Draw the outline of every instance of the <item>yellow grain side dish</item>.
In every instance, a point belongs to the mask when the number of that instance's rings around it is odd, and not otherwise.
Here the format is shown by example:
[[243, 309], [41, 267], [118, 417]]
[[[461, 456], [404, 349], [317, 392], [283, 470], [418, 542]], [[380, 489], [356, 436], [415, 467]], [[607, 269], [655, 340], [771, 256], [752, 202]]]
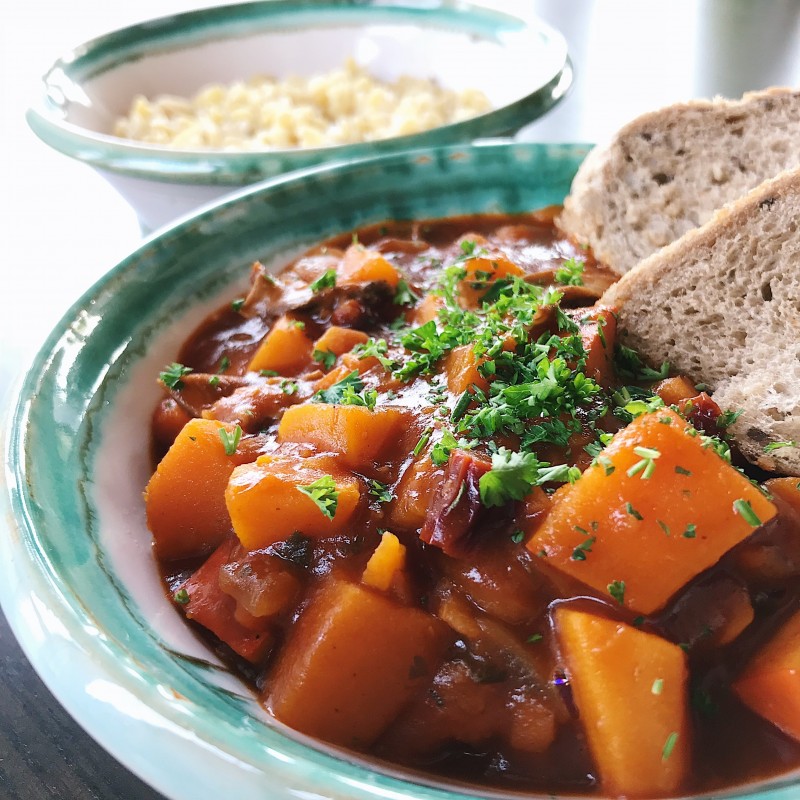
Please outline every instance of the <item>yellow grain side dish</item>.
[[491, 110], [491, 105], [484, 93], [476, 89], [453, 90], [445, 88], [433, 79], [402, 76], [393, 82], [380, 81], [352, 59], [348, 59], [341, 68], [308, 77], [290, 77], [283, 79], [261, 76], [228, 84], [209, 84], [190, 98], [164, 94], [151, 99], [140, 95], [135, 97], [127, 114], [116, 121], [113, 130], [114, 136], [179, 149], [257, 150], [267, 148], [309, 148], [342, 145], [408, 135], [464, 120]]

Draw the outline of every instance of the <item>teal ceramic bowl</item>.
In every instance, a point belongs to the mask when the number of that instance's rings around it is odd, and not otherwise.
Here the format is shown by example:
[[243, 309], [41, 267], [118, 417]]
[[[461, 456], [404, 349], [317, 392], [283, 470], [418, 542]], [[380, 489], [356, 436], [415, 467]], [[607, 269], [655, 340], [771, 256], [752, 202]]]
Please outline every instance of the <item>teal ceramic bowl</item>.
[[[162, 591], [144, 517], [142, 491], [150, 473], [148, 437], [150, 415], [161, 393], [153, 377], [174, 358], [180, 343], [209, 310], [242, 291], [253, 259], [278, 266], [295, 253], [329, 235], [385, 219], [434, 217], [475, 212], [530, 210], [561, 201], [588, 147], [579, 145], [491, 144], [412, 151], [285, 176], [243, 191], [160, 232], [115, 267], [66, 313], [32, 364], [5, 430], [6, 488], [1, 497], [7, 529], [0, 539], [0, 599], [14, 631], [35, 668], [68, 711], [112, 754], [166, 796], [188, 800], [378, 800], [475, 800], [466, 788], [433, 783], [362, 760], [289, 731], [268, 718], [251, 693], [225, 670], [193, 635]], [[763, 800], [796, 799], [800, 784], [784, 781], [748, 795]]]
[[[477, 138], [510, 135], [543, 114], [563, 97], [573, 79], [564, 37], [537, 19], [498, 12], [456, 0], [266, 0], [188, 12], [125, 28], [82, 45], [55, 62], [43, 78], [40, 94], [26, 115], [31, 128], [49, 146], [98, 169], [135, 208], [145, 228], [152, 229], [232, 189], [299, 168], [427, 146], [469, 142]], [[226, 83], [260, 74], [279, 76], [319, 74], [340, 67], [349, 55], [379, 79], [393, 80], [403, 74], [436, 79], [445, 87], [456, 89], [474, 87], [485, 91], [493, 110], [473, 118], [420, 133], [365, 143], [307, 149], [274, 149], [244, 152], [216, 150], [175, 150], [111, 136], [115, 119], [127, 112], [134, 97], [168, 93], [188, 97], [210, 83]]]

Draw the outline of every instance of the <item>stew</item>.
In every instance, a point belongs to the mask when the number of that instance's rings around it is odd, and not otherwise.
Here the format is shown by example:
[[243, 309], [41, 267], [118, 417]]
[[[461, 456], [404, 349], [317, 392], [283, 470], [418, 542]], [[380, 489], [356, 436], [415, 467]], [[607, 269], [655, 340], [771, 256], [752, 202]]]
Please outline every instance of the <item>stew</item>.
[[309, 251], [273, 278], [259, 262], [252, 266], [250, 290], [206, 319], [159, 377], [166, 392], [152, 419], [155, 470], [145, 495], [148, 522], [168, 593], [185, 617], [254, 686], [273, 717], [304, 734], [449, 781], [517, 790], [652, 797], [718, 789], [778, 774], [800, 764], [800, 504], [798, 480], [757, 474], [732, 451], [725, 434], [736, 410], [720, 409], [703, 388], [615, 343], [615, 312], [597, 302], [614, 278], [587, 251], [566, 239], [554, 225], [555, 208], [530, 214], [384, 223], [333, 238]]

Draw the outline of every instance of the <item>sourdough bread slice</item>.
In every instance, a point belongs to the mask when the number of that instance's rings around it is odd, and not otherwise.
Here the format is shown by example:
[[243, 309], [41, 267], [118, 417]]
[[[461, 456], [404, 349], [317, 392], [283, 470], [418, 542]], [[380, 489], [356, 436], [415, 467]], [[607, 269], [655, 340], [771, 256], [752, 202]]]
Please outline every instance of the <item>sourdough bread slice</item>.
[[620, 275], [628, 271], [640, 260], [708, 220], [713, 212], [784, 170], [800, 166], [800, 90], [774, 88], [744, 95], [741, 100], [695, 101], [669, 107], [643, 115], [622, 128], [609, 144], [593, 149], [576, 175], [559, 221], [560, 226], [579, 241], [592, 246], [595, 256]]
[[606, 292], [600, 302], [617, 307], [621, 342], [635, 348], [653, 366], [669, 360], [673, 369], [711, 387], [714, 398], [723, 409], [741, 410], [741, 415], [730, 429], [739, 448], [748, 460], [766, 469], [800, 476], [800, 448], [794, 446], [769, 447], [782, 442], [800, 442], [800, 168], [767, 181], [734, 203], [721, 210], [707, 223], [641, 262]]

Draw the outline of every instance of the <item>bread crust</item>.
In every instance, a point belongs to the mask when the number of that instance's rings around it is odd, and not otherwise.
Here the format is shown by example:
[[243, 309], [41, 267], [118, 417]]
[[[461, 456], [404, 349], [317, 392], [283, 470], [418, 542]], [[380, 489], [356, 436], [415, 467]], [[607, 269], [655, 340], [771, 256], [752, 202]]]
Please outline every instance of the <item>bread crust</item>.
[[561, 228], [581, 243], [590, 244], [597, 258], [622, 275], [642, 259], [709, 220], [714, 211], [786, 169], [800, 167], [800, 90], [775, 87], [746, 94], [739, 100], [697, 100], [647, 113], [623, 127], [609, 144], [595, 148], [578, 171], [558, 222]]
[[730, 430], [741, 452], [750, 461], [767, 470], [800, 476], [800, 448], [794, 446], [768, 447], [771, 443], [800, 442], [800, 167], [765, 182], [715, 214], [710, 221], [640, 262], [605, 293], [600, 302], [617, 307], [619, 338], [653, 364], [669, 361], [673, 369], [710, 386], [719, 405], [743, 412]]

